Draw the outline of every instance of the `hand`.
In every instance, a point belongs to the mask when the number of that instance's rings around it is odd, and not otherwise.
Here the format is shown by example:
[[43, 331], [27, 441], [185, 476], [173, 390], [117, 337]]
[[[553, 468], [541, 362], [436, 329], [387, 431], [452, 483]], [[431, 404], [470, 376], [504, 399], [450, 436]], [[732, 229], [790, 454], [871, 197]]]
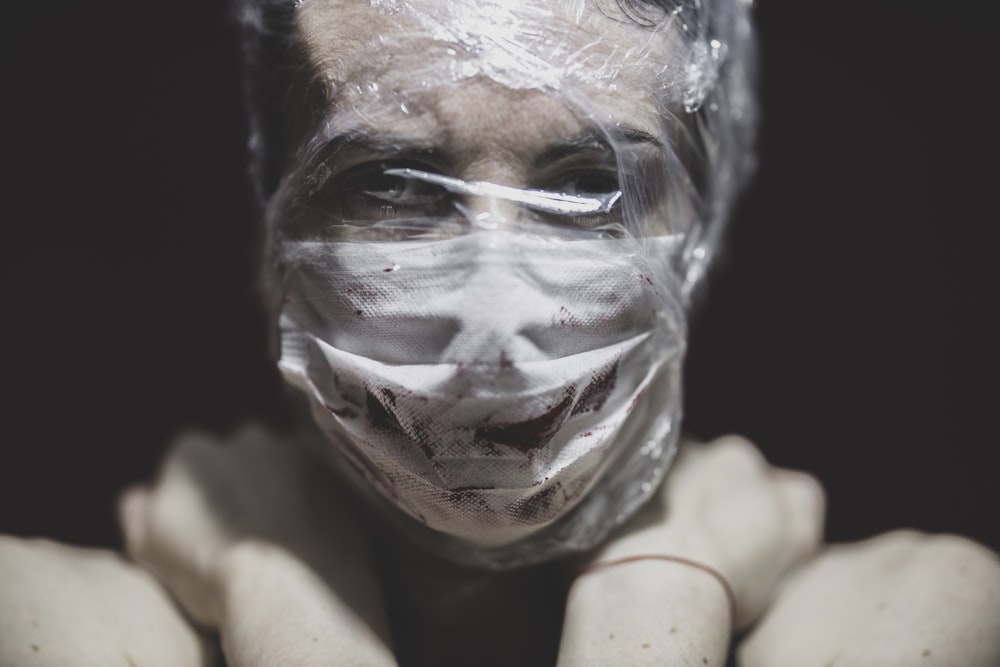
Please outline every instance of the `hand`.
[[[595, 556], [597, 562], [638, 555], [663, 554], [694, 559], [718, 570], [731, 584], [736, 600], [735, 629], [744, 628], [764, 610], [783, 575], [817, 551], [822, 537], [825, 505], [823, 490], [815, 479], [804, 473], [770, 467], [757, 449], [745, 439], [730, 435], [708, 444], [684, 443], [658, 494], [629, 525]], [[681, 564], [659, 563], [658, 567], [690, 567]]]
[[294, 664], [301, 665], [328, 664], [334, 655], [340, 664], [395, 665], [389, 646], [381, 592], [372, 567], [372, 558], [356, 517], [326, 477], [320, 477], [299, 443], [283, 440], [261, 428], [250, 425], [223, 442], [204, 434], [190, 433], [179, 440], [170, 452], [154, 487], [131, 489], [121, 500], [121, 517], [128, 553], [155, 573], [196, 620], [219, 629], [228, 662], [234, 666]]
[[665, 555], [695, 560], [719, 572], [733, 588], [737, 618], [731, 620], [724, 586], [709, 572], [682, 562], [643, 559], [603, 568], [578, 576], [570, 589], [559, 652], [559, 667], [614, 664], [651, 665], [673, 664], [719, 666], [725, 662], [732, 626], [745, 627], [763, 610], [782, 576], [816, 550], [822, 534], [824, 500], [820, 485], [806, 474], [770, 468], [756, 449], [742, 438], [726, 437], [706, 445], [685, 444], [662, 487], [638, 516], [592, 557], [595, 564], [636, 556]]
[[911, 531], [895, 531], [868, 540], [830, 547], [823, 555], [786, 581], [778, 598], [739, 648], [740, 664], [746, 667], [769, 667], [775, 665], [916, 665], [931, 667], [984, 667], [1000, 665], [1000, 557], [977, 543], [952, 535], [927, 535]]
[[206, 667], [210, 662], [210, 653], [197, 633], [150, 574], [109, 551], [69, 546], [42, 539], [28, 540], [0, 535], [0, 665], [7, 667], [34, 666], [91, 665], [161, 667]]

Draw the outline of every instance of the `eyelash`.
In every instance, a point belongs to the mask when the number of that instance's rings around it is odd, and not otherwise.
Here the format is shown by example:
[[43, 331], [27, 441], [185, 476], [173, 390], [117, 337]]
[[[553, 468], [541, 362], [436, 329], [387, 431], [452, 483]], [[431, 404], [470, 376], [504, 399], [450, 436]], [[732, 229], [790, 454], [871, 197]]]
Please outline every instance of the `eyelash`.
[[[456, 196], [439, 186], [401, 177], [384, 175], [387, 169], [411, 168], [422, 171], [437, 172], [434, 168], [419, 162], [407, 160], [371, 161], [351, 167], [341, 173], [323, 178], [307, 194], [308, 207], [335, 224], [366, 226], [392, 220], [445, 218], [456, 214]], [[566, 194], [583, 196], [617, 192], [621, 186], [616, 168], [600, 166], [592, 168], [576, 168], [562, 171], [547, 179], [537, 189]], [[617, 203], [611, 211], [601, 214], [574, 216], [564, 216], [553, 214], [537, 214], [540, 219], [553, 224], [589, 229], [621, 222], [621, 205]]]
[[348, 224], [369, 223], [405, 216], [435, 216], [446, 215], [453, 211], [450, 194], [440, 187], [409, 179], [384, 175], [385, 170], [395, 168], [409, 168], [430, 170], [427, 166], [417, 162], [393, 160], [366, 163], [352, 167], [323, 183], [320, 188], [309, 196], [311, 207], [321, 210], [326, 215]]
[[[565, 174], [560, 178], [563, 185], [552, 188], [547, 188], [561, 193], [585, 196], [595, 194], [607, 194], [620, 190], [618, 172], [610, 169], [578, 169]], [[607, 187], [580, 187], [580, 183], [585, 183], [587, 179], [602, 180]], [[570, 183], [575, 183], [577, 187], [566, 187]]]

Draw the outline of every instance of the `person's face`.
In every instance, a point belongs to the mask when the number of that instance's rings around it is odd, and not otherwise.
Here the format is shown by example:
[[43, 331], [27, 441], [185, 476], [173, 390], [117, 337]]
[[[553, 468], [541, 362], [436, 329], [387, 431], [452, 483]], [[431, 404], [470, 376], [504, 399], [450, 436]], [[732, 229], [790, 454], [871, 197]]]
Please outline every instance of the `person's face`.
[[[432, 184], [384, 174], [386, 169], [406, 168], [476, 182], [581, 196], [626, 193], [610, 210], [575, 216], [543, 214], [536, 216], [564, 227], [591, 229], [625, 224], [625, 218], [653, 224], [640, 232], [676, 230], [686, 224], [675, 219], [684, 208], [675, 191], [667, 203], [667, 174], [674, 144], [663, 118], [673, 80], [679, 80], [669, 30], [642, 29], [620, 13], [615, 2], [530, 0], [483, 3], [450, 0], [386, 1], [308, 0], [297, 13], [297, 35], [308, 61], [300, 83], [318, 93], [319, 109], [292, 109], [300, 136], [291, 169], [292, 208], [281, 220], [285, 235], [337, 238], [328, 221], [348, 222], [347, 229], [367, 228], [397, 219], [433, 218], [439, 231], [447, 226], [497, 228], [524, 216], [524, 209], [501, 197], [456, 195]], [[378, 238], [403, 238], [389, 231]]]
[[[678, 236], [690, 223], [690, 192], [677, 156], [681, 125], [669, 112], [679, 107], [690, 75], [669, 19], [645, 29], [620, 11], [618, 0], [305, 0], [296, 11], [296, 55], [305, 55], [298, 83], [288, 98], [288, 132], [293, 138], [284, 181], [269, 208], [281, 280], [282, 371], [311, 401], [314, 419], [332, 446], [333, 460], [349, 477], [434, 530], [486, 548], [510, 545], [567, 517], [558, 530], [582, 531], [573, 544], [590, 541], [658, 477], [669, 457], [679, 409], [679, 375], [684, 346], [684, 314], [673, 264]], [[594, 488], [594, 510], [568, 513]], [[607, 207], [569, 210], [572, 202], [607, 201]]]

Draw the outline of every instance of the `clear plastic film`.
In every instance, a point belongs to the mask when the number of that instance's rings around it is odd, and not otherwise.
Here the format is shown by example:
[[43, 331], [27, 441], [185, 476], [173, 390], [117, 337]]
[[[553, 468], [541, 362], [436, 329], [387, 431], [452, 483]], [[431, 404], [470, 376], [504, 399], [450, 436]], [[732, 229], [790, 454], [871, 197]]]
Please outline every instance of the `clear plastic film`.
[[747, 68], [753, 63], [749, 5], [739, 0], [672, 2], [607, 1], [309, 0], [293, 3], [244, 0], [255, 174], [272, 243], [268, 273], [280, 302], [281, 370], [309, 401], [323, 448], [333, 465], [415, 539], [466, 563], [508, 568], [592, 547], [647, 499], [669, 466], [678, 439], [687, 306], [710, 258], [735, 196], [752, 166], [753, 100]]

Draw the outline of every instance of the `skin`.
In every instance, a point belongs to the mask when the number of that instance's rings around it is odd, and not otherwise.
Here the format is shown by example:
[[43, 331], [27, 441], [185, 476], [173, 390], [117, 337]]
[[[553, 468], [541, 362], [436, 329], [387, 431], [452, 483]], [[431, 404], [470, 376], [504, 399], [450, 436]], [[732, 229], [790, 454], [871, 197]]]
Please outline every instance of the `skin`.
[[121, 518], [128, 553], [160, 578], [194, 619], [220, 632], [227, 659], [234, 665], [255, 666], [288, 664], [325, 665], [334, 654], [343, 665], [393, 665], [380, 586], [370, 565], [372, 557], [355, 512], [325, 477], [313, 474], [316, 463], [294, 444], [250, 424], [222, 443], [204, 434], [192, 433], [176, 442], [154, 486], [129, 490], [122, 499]]
[[[382, 602], [385, 594], [355, 503], [333, 489], [310, 455], [278, 435], [251, 425], [222, 439], [194, 432], [179, 438], [152, 484], [126, 492], [121, 505], [122, 526], [131, 562], [106, 551], [70, 547], [43, 540], [0, 539], [0, 663], [12, 666], [66, 664], [66, 656], [92, 656], [86, 664], [211, 665], [192, 620], [218, 633], [229, 665], [397, 665]], [[737, 595], [737, 625], [747, 625], [766, 607], [739, 650], [741, 665], [943, 665], [967, 667], [994, 665], [1000, 652], [1000, 558], [965, 538], [903, 531], [813, 554], [821, 531], [822, 493], [812, 477], [768, 466], [754, 446], [737, 437], [701, 444], [689, 443], [653, 501], [635, 521], [584, 560], [600, 562], [636, 554], [665, 553], [698, 559], [725, 574]], [[661, 664], [724, 665], [732, 623], [726, 596], [718, 581], [703, 570], [675, 562], [642, 561], [602, 569], [575, 578], [569, 592], [557, 660], [559, 665]], [[503, 646], [516, 646], [517, 634], [489, 632], [494, 627], [510, 628], [519, 616], [530, 616], [539, 580], [523, 572], [527, 586], [500, 577], [498, 618], [474, 608], [452, 610], [457, 618], [468, 616]], [[469, 664], [478, 655], [478, 664], [553, 664], [532, 654], [496, 653], [475, 638], [453, 662], [430, 658], [421, 664]], [[425, 640], [436, 647], [464, 644], [466, 633], [448, 625]], [[417, 571], [421, 592], [429, 570]], [[424, 599], [425, 613], [435, 600]]]
[[[121, 519], [131, 564], [112, 554], [13, 539], [0, 539], [0, 647], [4, 665], [66, 664], [65, 656], [86, 656], [88, 664], [201, 665], [207, 661], [196, 625], [217, 631], [230, 665], [396, 665], [385, 600], [388, 591], [357, 509], [295, 444], [251, 425], [220, 442], [197, 432], [180, 438], [151, 485], [130, 490], [122, 500]], [[999, 573], [995, 555], [961, 538], [896, 537], [832, 550], [814, 559], [822, 531], [823, 497], [819, 485], [807, 475], [771, 468], [752, 444], [734, 437], [703, 445], [689, 443], [661, 489], [637, 518], [581, 562], [585, 563], [662, 553], [694, 559], [720, 572], [735, 590], [737, 614], [731, 619], [724, 588], [702, 569], [672, 562], [644, 561], [602, 569], [571, 580], [557, 659], [560, 665], [724, 664], [733, 630], [754, 627], [739, 655], [746, 665], [911, 664], [919, 657], [950, 665], [996, 664]], [[623, 128], [635, 153], [658, 152], [669, 140], [651, 84], [662, 74], [648, 65], [674, 62], [670, 33], [646, 33], [615, 15], [615, 3], [578, 17], [556, 3], [552, 14], [536, 13], [550, 3], [522, 2], [514, 27], [544, 27], [544, 39], [527, 46], [580, 68], [536, 80], [494, 53], [451, 80], [432, 75], [419, 91], [398, 95], [449, 61], [422, 24], [404, 11], [388, 20], [363, 2], [303, 3], [296, 30], [306, 58], [303, 85], [322, 91], [315, 114], [289, 122], [294, 139], [287, 158], [291, 209], [356, 166], [391, 159], [416, 159], [438, 173], [518, 187], [562, 189], [575, 169], [606, 169], [608, 149], [590, 146], [552, 164], [540, 159], [553, 147], [576, 145], [602, 128]], [[500, 198], [471, 198], [463, 202], [467, 224], [512, 224], [523, 212]], [[506, 607], [484, 617], [459, 606], [451, 613], [490, 628], [509, 628], [512, 616], [527, 615], [535, 601], [530, 585]], [[491, 654], [460, 626], [431, 628], [430, 640], [468, 650], [461, 664], [482, 664]], [[428, 0], [420, 5], [429, 13], [449, 19], [465, 5]], [[427, 570], [400, 571], [393, 584], [418, 586]], [[433, 594], [416, 602], [413, 624], [432, 616]], [[333, 161], [322, 156], [329, 141], [346, 133], [364, 140], [339, 143]], [[321, 234], [307, 215], [292, 233]], [[532, 656], [503, 656], [505, 664], [531, 665]], [[444, 565], [437, 582], [460, 579]], [[555, 85], [564, 84], [568, 98], [551, 94]]]
[[[464, 576], [460, 570], [404, 550], [395, 564], [392, 589], [383, 589], [369, 542], [350, 498], [333, 490], [326, 475], [314, 474], [317, 462], [292, 443], [256, 427], [248, 427], [221, 441], [194, 432], [177, 441], [153, 485], [130, 490], [122, 499], [122, 525], [129, 555], [157, 575], [191, 617], [219, 632], [228, 662], [234, 665], [279, 665], [291, 655], [295, 664], [326, 664], [334, 654], [342, 664], [388, 665], [396, 664], [382, 600], [403, 590], [420, 591], [411, 614], [400, 620], [431, 636], [414, 649], [425, 664], [463, 664], [497, 657], [497, 664], [552, 664], [538, 659], [539, 647], [529, 641], [512, 651], [514, 633], [495, 648], [483, 643], [482, 629], [517, 627], [517, 616], [530, 617], [544, 585], [530, 571], [497, 578], [500, 588]], [[734, 587], [740, 626], [756, 617], [780, 576], [816, 550], [822, 525], [822, 491], [813, 479], [803, 474], [771, 468], [749, 441], [731, 437], [704, 445], [688, 443], [665, 485], [635, 522], [585, 559], [602, 561], [634, 554], [665, 553], [695, 558], [720, 570]], [[727, 598], [719, 583], [703, 571], [679, 564], [643, 562], [602, 570], [575, 579], [569, 593], [558, 655], [559, 665], [612, 664], [687, 664], [693, 656], [721, 666], [728, 648], [731, 622]], [[439, 606], [439, 600], [471, 586], [485, 588], [456, 606]], [[434, 623], [443, 613], [451, 616], [440, 628]]]
[[[421, 3], [419, 11], [384, 16], [364, 2], [312, 2], [304, 4], [297, 16], [298, 34], [312, 69], [312, 76], [323, 82], [328, 92], [325, 111], [341, 132], [356, 127], [377, 132], [390, 128], [399, 135], [421, 137], [443, 146], [456, 161], [456, 176], [500, 181], [501, 175], [523, 174], [531, 160], [543, 147], [562, 137], [573, 137], [586, 126], [569, 112], [562, 100], [545, 89], [548, 77], [511, 66], [499, 73], [493, 69], [506, 61], [502, 55], [458, 59], [465, 64], [455, 78], [440, 73], [454, 70], [454, 58], [442, 48], [461, 49], [461, 44], [440, 44], [428, 36], [420, 18], [428, 16], [445, 23], [454, 19], [451, 3], [436, 0]], [[546, 40], [518, 39], [526, 50], [538, 50], [548, 41], [562, 42], [562, 48], [587, 61], [602, 61], [615, 74], [617, 87], [629, 91], [629, 95], [608, 96], [608, 82], [601, 76], [578, 75], [565, 82], [602, 106], [596, 114], [604, 124], [626, 123], [657, 137], [660, 133], [659, 112], [643, 70], [625, 67], [650, 59], [669, 60], [667, 37], [662, 34], [646, 38], [639, 29], [623, 21], [625, 16], [605, 16], [589, 11], [580, 22], [556, 9], [545, 15]], [[513, 22], [515, 30], [528, 31], [543, 27], [526, 12], [524, 18]], [[615, 54], [614, 44], [642, 41], [644, 46], [624, 55]], [[431, 54], [414, 65], [413, 53]], [[428, 84], [413, 85], [415, 78]], [[529, 6], [544, 6], [540, 3], [523, 3]]]
[[958, 535], [931, 535], [901, 529], [859, 542], [832, 546], [786, 581], [778, 598], [740, 647], [740, 664], [746, 667], [793, 664], [805, 667], [861, 664], [983, 667], [1000, 664], [1000, 556], [981, 545]]
[[213, 655], [203, 638], [149, 572], [108, 551], [70, 546], [42, 539], [26, 540], [0, 535], [0, 665], [41, 667], [67, 665], [107, 665], [111, 667], [209, 667]]
[[[677, 139], [665, 130], [662, 89], [671, 90], [670, 77], [653, 77], [654, 64], [676, 61], [670, 30], [647, 32], [630, 23], [612, 2], [603, 12], [587, 11], [579, 19], [562, 3], [526, 3], [507, 28], [518, 32], [519, 47], [552, 58], [567, 58], [570, 65], [556, 72], [489, 49], [493, 40], [475, 40], [476, 56], [464, 52], [462, 42], [443, 42], [428, 36], [427, 16], [441, 24], [460, 19], [496, 31], [496, 17], [476, 14], [453, 16], [469, 9], [463, 3], [421, 2], [419, 11], [381, 12], [362, 2], [306, 2], [297, 13], [297, 41], [306, 60], [296, 90], [313, 90], [308, 97], [322, 100], [307, 115], [294, 103], [287, 122], [293, 136], [286, 169], [295, 196], [321, 191], [360, 165], [396, 159], [423, 170], [466, 180], [562, 192], [572, 191], [579, 173], [616, 171], [618, 165], [612, 147], [592, 140], [609, 138], [639, 172], [658, 175], [665, 145]], [[506, 200], [493, 197], [468, 197], [461, 202], [467, 222], [491, 228], [516, 221], [524, 212]], [[299, 228], [294, 196], [281, 216], [285, 234], [316, 233], [315, 227]], [[668, 208], [663, 204], [650, 218], [665, 229]], [[552, 160], [554, 150], [574, 146]], [[545, 39], [523, 38], [537, 30]], [[683, 210], [679, 196], [670, 210]], [[338, 147], [327, 161], [331, 140]], [[654, 183], [648, 190], [662, 190], [664, 183]], [[652, 83], [663, 87], [656, 95]]]
[[709, 566], [721, 573], [734, 589], [737, 616], [732, 620], [724, 589], [710, 574], [682, 563], [642, 561], [602, 569], [576, 579], [569, 594], [560, 652], [560, 665], [641, 664], [724, 664], [731, 628], [742, 629], [754, 621], [769, 602], [780, 579], [820, 548], [825, 498], [816, 480], [802, 473], [769, 467], [754, 445], [739, 437], [726, 437], [705, 445], [686, 443], [663, 488], [641, 514], [594, 554], [594, 563], [650, 554], [665, 554], [684, 557]]

